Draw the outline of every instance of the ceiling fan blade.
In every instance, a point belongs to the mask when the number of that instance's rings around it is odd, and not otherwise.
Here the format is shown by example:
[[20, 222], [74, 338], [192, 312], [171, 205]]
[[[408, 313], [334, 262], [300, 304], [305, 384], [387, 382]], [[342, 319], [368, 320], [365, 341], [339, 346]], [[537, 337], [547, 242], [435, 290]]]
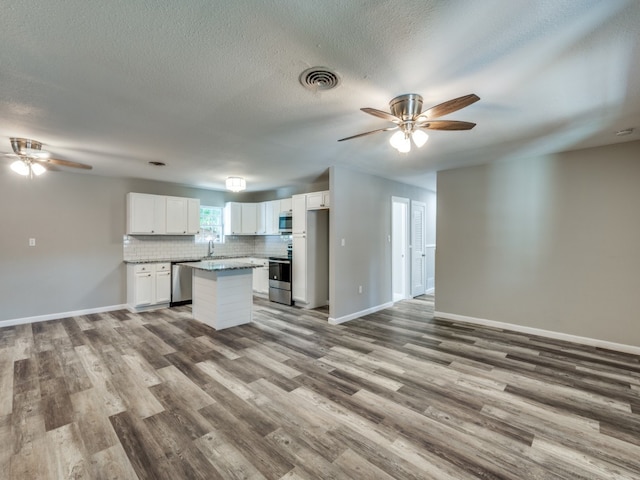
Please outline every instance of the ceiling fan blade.
[[367, 132], [340, 139], [337, 141], [343, 141], [352, 139], [368, 135], [385, 131], [389, 131], [398, 129], [399, 127], [395, 126], [394, 127], [390, 127]]
[[451, 120], [432, 120], [422, 124], [418, 123], [415, 127], [419, 128], [437, 130], [469, 130], [473, 128], [477, 124], [470, 122], [459, 121]]
[[402, 120], [399, 118], [386, 112], [372, 108], [364, 107], [366, 108], [361, 108], [362, 111], [371, 115], [390, 121], [394, 123], [401, 123]]
[[421, 113], [418, 118], [437, 118], [454, 112], [470, 105], [481, 99], [476, 94], [470, 94], [468, 95], [456, 98], [435, 106]]
[[76, 162], [51, 158], [36, 158], [32, 160], [42, 163], [49, 163], [69, 167], [90, 170], [92, 169], [92, 166]]

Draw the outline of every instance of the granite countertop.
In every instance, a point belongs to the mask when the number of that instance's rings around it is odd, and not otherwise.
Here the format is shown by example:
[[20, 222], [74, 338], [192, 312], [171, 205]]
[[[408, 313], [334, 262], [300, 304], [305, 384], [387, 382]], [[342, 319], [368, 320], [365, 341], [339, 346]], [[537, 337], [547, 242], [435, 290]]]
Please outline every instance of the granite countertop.
[[233, 259], [217, 259], [212, 260], [206, 260], [195, 262], [183, 262], [178, 264], [178, 265], [206, 271], [220, 271], [244, 269], [260, 268], [261, 265], [252, 264], [233, 260]]
[[248, 255], [215, 255], [211, 257], [185, 258], [170, 258], [172, 259], [163, 258], [148, 260], [150, 259], [140, 260], [124, 260], [124, 263], [129, 264], [163, 263], [171, 263], [169, 262], [178, 263], [191, 262], [224, 260], [242, 258], [254, 258], [267, 259], [271, 258], [282, 259], [288, 259], [288, 255], [278, 255], [256, 254], [252, 254]]

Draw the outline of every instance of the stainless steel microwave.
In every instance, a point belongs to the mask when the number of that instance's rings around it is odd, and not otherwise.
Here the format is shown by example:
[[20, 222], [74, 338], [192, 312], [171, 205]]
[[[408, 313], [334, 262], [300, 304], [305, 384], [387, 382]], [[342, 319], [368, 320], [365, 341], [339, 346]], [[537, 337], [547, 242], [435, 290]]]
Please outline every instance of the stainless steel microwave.
[[292, 216], [291, 212], [282, 212], [279, 216], [279, 233], [284, 234], [288, 234], [292, 233]]

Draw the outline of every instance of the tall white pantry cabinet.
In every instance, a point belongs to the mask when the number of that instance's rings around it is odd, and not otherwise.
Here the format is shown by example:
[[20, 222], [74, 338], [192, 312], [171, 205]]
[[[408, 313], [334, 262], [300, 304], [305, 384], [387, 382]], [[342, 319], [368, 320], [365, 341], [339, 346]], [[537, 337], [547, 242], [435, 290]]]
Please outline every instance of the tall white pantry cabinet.
[[328, 200], [325, 207], [317, 208], [315, 202], [309, 210], [308, 200], [309, 194], [293, 195], [292, 266], [292, 297], [296, 305], [305, 308], [315, 308], [328, 305], [329, 295], [329, 219]]

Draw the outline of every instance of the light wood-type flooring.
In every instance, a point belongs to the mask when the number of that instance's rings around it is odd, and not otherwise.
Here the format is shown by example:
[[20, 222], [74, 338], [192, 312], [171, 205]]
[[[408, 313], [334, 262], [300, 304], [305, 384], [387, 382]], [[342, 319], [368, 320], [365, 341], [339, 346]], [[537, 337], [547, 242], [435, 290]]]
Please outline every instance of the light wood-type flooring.
[[16, 479], [369, 479], [640, 479], [640, 357], [491, 328], [434, 319], [432, 297], [421, 297], [340, 326], [327, 325], [327, 311], [305, 311], [255, 299], [254, 323], [218, 332], [191, 319], [189, 306], [138, 314], [122, 311], [90, 315], [0, 329], [0, 478]]

